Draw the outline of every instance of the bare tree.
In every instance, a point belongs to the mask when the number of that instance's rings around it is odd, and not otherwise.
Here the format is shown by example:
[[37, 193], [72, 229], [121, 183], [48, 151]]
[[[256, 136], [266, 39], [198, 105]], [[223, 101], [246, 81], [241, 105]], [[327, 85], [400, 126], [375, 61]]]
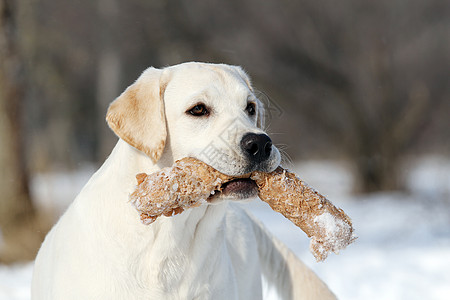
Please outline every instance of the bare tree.
[[0, 142], [0, 228], [2, 236], [0, 243], [0, 262], [8, 262], [34, 258], [40, 243], [40, 235], [35, 235], [33, 231], [41, 229], [36, 227], [36, 213], [31, 200], [28, 187], [28, 177], [22, 144], [22, 105], [24, 98], [25, 85], [23, 67], [18, 48], [16, 32], [16, 2], [12, 0], [0, 0]]
[[[258, 45], [264, 45], [264, 51], [252, 52], [248, 56], [250, 69], [257, 64], [251, 56], [259, 58], [259, 66], [255, 68], [258, 78], [274, 87], [281, 99], [291, 99], [284, 103], [290, 110], [295, 111], [305, 120], [309, 120], [308, 128], [320, 127], [324, 137], [343, 150], [346, 156], [354, 163], [360, 191], [368, 192], [402, 188], [398, 174], [402, 156], [408, 148], [417, 144], [421, 130], [431, 122], [433, 115], [443, 106], [449, 83], [444, 79], [448, 70], [448, 57], [439, 53], [440, 49], [449, 49], [449, 38], [444, 29], [447, 22], [442, 12], [449, 10], [444, 1], [395, 1], [372, 1], [350, 0], [340, 1], [338, 7], [335, 1], [306, 1], [267, 2], [263, 5], [256, 6], [254, 1], [246, 1], [239, 11], [240, 17], [250, 23]], [[436, 64], [439, 56], [441, 65]]]
[[120, 44], [114, 32], [119, 29], [119, 2], [116, 0], [102, 0], [98, 2], [98, 10], [100, 23], [98, 27], [98, 38], [99, 44], [98, 49], [97, 84], [96, 82], [97, 93], [96, 97], [97, 99], [98, 121], [97, 119], [99, 145], [98, 150], [98, 159], [103, 160], [110, 152], [113, 147], [113, 143], [116, 138], [111, 138], [113, 135], [106, 124], [104, 117], [108, 106], [120, 93], [121, 72], [121, 68]]
[[449, 2], [445, 0], [382, 0], [378, 1], [362, 0], [323, 1], [303, 0], [294, 1], [282, 0], [209, 1], [191, 0], [148, 1], [136, 0], [121, 2], [116, 0], [61, 2], [53, 0], [41, 0], [43, 13], [36, 13], [38, 35], [49, 39], [37, 39], [35, 73], [42, 96], [35, 99], [44, 121], [38, 141], [46, 140], [56, 146], [44, 152], [48, 161], [66, 164], [94, 158], [93, 152], [101, 152], [96, 158], [102, 160], [111, 147], [111, 136], [102, 119], [108, 103], [141, 72], [144, 66], [164, 66], [190, 60], [221, 62], [243, 65], [253, 77], [256, 86], [263, 89], [285, 109], [283, 118], [272, 122], [271, 131], [286, 133], [274, 136], [276, 141], [288, 144], [291, 156], [309, 157], [317, 153], [344, 156], [354, 163], [361, 191], [401, 188], [401, 180], [397, 175], [403, 155], [426, 140], [443, 145], [445, 139], [424, 135], [431, 123], [448, 124], [442, 112], [449, 94], [447, 78], [450, 51], [448, 33]]

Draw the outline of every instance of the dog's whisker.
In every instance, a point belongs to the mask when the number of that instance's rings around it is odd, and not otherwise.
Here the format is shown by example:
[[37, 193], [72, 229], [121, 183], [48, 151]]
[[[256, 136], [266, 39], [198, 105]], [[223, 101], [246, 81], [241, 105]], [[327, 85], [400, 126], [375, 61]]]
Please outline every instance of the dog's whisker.
[[287, 145], [281, 144], [276, 144], [277, 147], [280, 152], [281, 158], [281, 164], [285, 166], [293, 167], [293, 161], [289, 154], [287, 153], [286, 149], [288, 148]]

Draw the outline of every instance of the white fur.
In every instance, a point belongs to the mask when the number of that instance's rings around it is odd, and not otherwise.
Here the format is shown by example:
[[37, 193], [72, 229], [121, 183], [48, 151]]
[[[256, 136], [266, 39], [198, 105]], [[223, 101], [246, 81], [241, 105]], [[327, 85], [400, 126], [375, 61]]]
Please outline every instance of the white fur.
[[[151, 173], [171, 164], [177, 159], [187, 156], [200, 158], [224, 173], [239, 175], [245, 174], [246, 159], [239, 151], [239, 139], [247, 132], [262, 133], [257, 117], [247, 115], [244, 110], [248, 101], [258, 101], [253, 94], [248, 78], [240, 68], [223, 65], [188, 63], [160, 70], [148, 69], [134, 85], [139, 87], [154, 84], [144, 80], [154, 73], [165, 85], [161, 89], [167, 135], [162, 134], [165, 144], [164, 152], [159, 153], [148, 145], [143, 145], [156, 159], [150, 159], [148, 155], [120, 139], [105, 163], [93, 176], [45, 239], [36, 259], [32, 285], [32, 300], [148, 299], [262, 299], [261, 278], [262, 274], [287, 299], [334, 299], [333, 295], [322, 281], [284, 246], [264, 230], [262, 226], [236, 204], [236, 199], [219, 199], [213, 204], [190, 209], [174, 217], [161, 217], [154, 223], [148, 226], [142, 224], [136, 211], [127, 199], [136, 184], [135, 175], [141, 172]], [[213, 109], [209, 117], [201, 118], [186, 115], [186, 110], [200, 101]], [[269, 160], [261, 169], [272, 170], [280, 163], [279, 153], [274, 146]], [[204, 149], [211, 146], [227, 159], [214, 159], [204, 153]]]

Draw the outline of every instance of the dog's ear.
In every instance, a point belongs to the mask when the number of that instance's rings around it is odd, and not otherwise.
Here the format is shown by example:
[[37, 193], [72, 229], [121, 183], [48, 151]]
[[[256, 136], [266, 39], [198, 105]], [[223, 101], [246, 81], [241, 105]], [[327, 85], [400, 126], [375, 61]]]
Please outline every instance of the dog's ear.
[[141, 76], [116, 99], [110, 104], [106, 117], [107, 123], [117, 136], [139, 150], [145, 153], [156, 163], [161, 156], [164, 149], [167, 135], [163, 97], [165, 86], [168, 84], [162, 80], [162, 70], [153, 68], [149, 68], [143, 72]]

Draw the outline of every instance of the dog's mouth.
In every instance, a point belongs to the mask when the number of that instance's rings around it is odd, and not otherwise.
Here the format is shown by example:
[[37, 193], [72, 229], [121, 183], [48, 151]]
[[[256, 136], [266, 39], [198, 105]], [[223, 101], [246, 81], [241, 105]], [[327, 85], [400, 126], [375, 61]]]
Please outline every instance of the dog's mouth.
[[258, 189], [255, 181], [247, 177], [243, 178], [236, 178], [223, 184], [222, 185], [220, 191], [214, 191], [208, 199], [209, 202], [213, 202], [218, 199], [228, 199], [232, 200], [253, 198], [257, 196]]

